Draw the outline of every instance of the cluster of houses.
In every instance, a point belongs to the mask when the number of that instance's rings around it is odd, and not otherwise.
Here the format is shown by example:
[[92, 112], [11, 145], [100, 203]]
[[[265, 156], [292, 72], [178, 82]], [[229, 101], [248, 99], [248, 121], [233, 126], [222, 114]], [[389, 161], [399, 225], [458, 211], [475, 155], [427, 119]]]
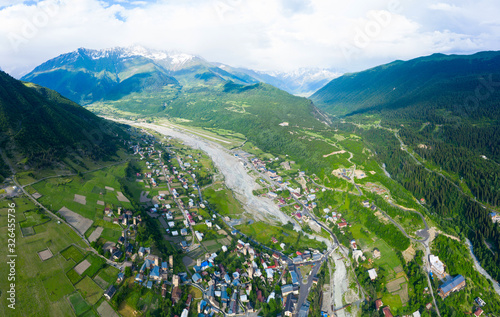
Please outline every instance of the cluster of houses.
[[[429, 257], [429, 262], [431, 270], [430, 275], [436, 275], [440, 280], [445, 281], [438, 287], [438, 294], [443, 300], [453, 293], [461, 290], [466, 287], [466, 279], [461, 275], [457, 275], [452, 277], [446, 273], [445, 268], [445, 264], [440, 260], [438, 256], [430, 254]], [[483, 310], [481, 309], [486, 303], [479, 297], [474, 300], [479, 306], [472, 315], [476, 316], [480, 316], [483, 314]]]
[[105, 216], [113, 219], [113, 223], [122, 226], [123, 230], [121, 235], [118, 239], [116, 244], [108, 244], [103, 248], [105, 252], [110, 252], [112, 260], [117, 261], [123, 257], [124, 253], [129, 257], [131, 257], [134, 255], [133, 250], [133, 245], [128, 242], [128, 236], [132, 234], [137, 229], [137, 225], [142, 222], [142, 218], [140, 215], [134, 216], [132, 211], [128, 210], [124, 210], [122, 207], [118, 207], [115, 215], [111, 208], [107, 207], [104, 210]]
[[348, 175], [348, 171], [344, 168], [345, 169], [338, 170], [336, 174], [339, 177], [341, 177], [349, 181], [351, 181], [351, 177]]
[[104, 212], [105, 216], [113, 219], [113, 223], [116, 224], [120, 224], [126, 227], [131, 226], [136, 226], [143, 221], [140, 215], [134, 216], [132, 211], [128, 210], [124, 211], [122, 207], [118, 207], [117, 209], [117, 213], [115, 214], [110, 207], [105, 207]]
[[323, 254], [316, 250], [312, 252], [308, 250], [304, 251], [305, 252], [296, 251], [296, 256], [292, 258], [292, 261], [294, 265], [304, 264], [304, 263], [313, 261], [312, 262], [320, 260], [322, 258]]
[[169, 259], [170, 263], [162, 261], [160, 257], [155, 255], [149, 254], [150, 250], [149, 248], [142, 248], [142, 246], [139, 250], [138, 255], [144, 258], [144, 262], [140, 268], [138, 273], [135, 278], [135, 283], [140, 283], [147, 288], [151, 289], [154, 283], [159, 283], [168, 279], [169, 267], [172, 268], [173, 266], [173, 258], [171, 255]]
[[324, 217], [327, 222], [329, 222], [336, 223], [338, 228], [341, 229], [347, 227], [348, 225], [347, 221], [343, 218], [341, 213], [337, 213], [336, 211], [331, 211], [330, 208], [324, 208], [323, 211], [325, 213]]
[[370, 201], [368, 200], [364, 200], [362, 203], [363, 207], [371, 209], [372, 211], [376, 211], [377, 209], [377, 208], [374, 204], [370, 204]]
[[[229, 272], [223, 265], [215, 263], [216, 253], [206, 255], [204, 261], [198, 260], [194, 267], [195, 273], [192, 277], [193, 283], [200, 283], [203, 279], [208, 280], [208, 284], [207, 295], [208, 303], [217, 309], [223, 311], [229, 316], [245, 312], [254, 312], [255, 303], [252, 303], [249, 298], [252, 291], [256, 293], [257, 300], [261, 302], [265, 301], [269, 302], [272, 298], [276, 298], [276, 294], [273, 292], [265, 299], [261, 290], [252, 290], [252, 279], [259, 279], [270, 285], [276, 280], [285, 266], [285, 260], [276, 254], [271, 255], [264, 253], [259, 255], [251, 245], [240, 240], [238, 240], [234, 251], [245, 258], [244, 268], [238, 268], [233, 272]], [[212, 274], [206, 273], [209, 268], [213, 268], [216, 271]], [[227, 247], [223, 246], [221, 251], [228, 252]], [[245, 307], [244, 312], [239, 304], [240, 303]], [[232, 288], [232, 293], [227, 292]]]

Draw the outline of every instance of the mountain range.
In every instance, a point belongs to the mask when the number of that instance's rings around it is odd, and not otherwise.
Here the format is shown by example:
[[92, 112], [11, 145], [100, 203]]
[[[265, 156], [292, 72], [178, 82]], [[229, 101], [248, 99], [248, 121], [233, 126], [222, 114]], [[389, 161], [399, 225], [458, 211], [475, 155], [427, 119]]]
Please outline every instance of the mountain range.
[[160, 92], [166, 87], [177, 89], [198, 86], [215, 86], [222, 85], [229, 81], [239, 84], [254, 84], [260, 82], [268, 83], [293, 94], [302, 95], [309, 95], [340, 73], [319, 69], [303, 69], [290, 73], [265, 73], [242, 68], [236, 68], [218, 63], [211, 63], [198, 56], [178, 52], [160, 51], [147, 49], [140, 46], [124, 47], [99, 50], [81, 48], [69, 53], [63, 54], [40, 65], [20, 79], [41, 85], [60, 92], [64, 96], [83, 105], [103, 100], [116, 100], [136, 92]]

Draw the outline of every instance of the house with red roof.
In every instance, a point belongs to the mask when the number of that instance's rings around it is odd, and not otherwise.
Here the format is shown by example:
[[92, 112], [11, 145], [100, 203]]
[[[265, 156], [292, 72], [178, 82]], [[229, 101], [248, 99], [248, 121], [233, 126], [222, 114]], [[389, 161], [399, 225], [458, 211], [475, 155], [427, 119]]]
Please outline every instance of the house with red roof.
[[392, 313], [391, 312], [389, 307], [384, 307], [383, 310], [384, 316], [387, 317], [393, 317]]

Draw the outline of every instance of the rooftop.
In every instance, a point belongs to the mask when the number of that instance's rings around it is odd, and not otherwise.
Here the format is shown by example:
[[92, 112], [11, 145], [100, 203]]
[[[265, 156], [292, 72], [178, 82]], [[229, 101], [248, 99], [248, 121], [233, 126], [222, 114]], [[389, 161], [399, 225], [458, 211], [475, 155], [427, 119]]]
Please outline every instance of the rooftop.
[[465, 278], [461, 275], [458, 275], [446, 282], [440, 287], [441, 291], [446, 294], [452, 290], [463, 282], [465, 282]]

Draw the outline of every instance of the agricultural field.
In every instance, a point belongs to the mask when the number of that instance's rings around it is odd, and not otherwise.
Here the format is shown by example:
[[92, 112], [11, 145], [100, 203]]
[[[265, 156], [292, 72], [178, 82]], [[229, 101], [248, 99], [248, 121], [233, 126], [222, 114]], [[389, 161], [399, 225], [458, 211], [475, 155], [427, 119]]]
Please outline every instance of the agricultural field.
[[100, 299], [104, 292], [89, 276], [84, 277], [80, 282], [75, 285], [75, 288], [80, 292], [87, 302], [88, 302], [92, 305], [93, 305]]
[[61, 252], [61, 255], [67, 260], [71, 259], [76, 263], [78, 263], [82, 261], [84, 257], [84, 255], [78, 248], [73, 245], [71, 245], [66, 249]]
[[76, 315], [79, 316], [85, 313], [89, 310], [91, 309], [91, 307], [83, 298], [79, 292], [76, 292], [68, 296], [68, 299]]
[[26, 220], [21, 222], [20, 223], [21, 228], [23, 228], [32, 227], [43, 223], [51, 219], [47, 216], [41, 211], [30, 210], [32, 211], [28, 211], [24, 212], [24, 216]]
[[108, 283], [113, 283], [116, 281], [119, 271], [118, 269], [112, 266], [108, 266], [105, 268], [101, 269], [97, 275], [98, 276]]
[[[89, 219], [94, 220], [97, 212], [104, 209], [103, 205], [98, 205], [96, 201], [104, 201], [106, 205], [119, 206], [130, 209], [132, 205], [126, 202], [120, 201], [117, 196], [121, 188], [120, 179], [125, 177], [125, 172], [126, 164], [122, 164], [79, 176], [53, 178], [31, 185], [35, 190], [42, 195], [39, 202], [55, 211], [65, 207]], [[81, 196], [85, 198], [85, 204], [77, 198]], [[107, 186], [115, 190], [109, 190], [105, 188]]]
[[[43, 312], [51, 316], [73, 316], [71, 307], [65, 296], [73, 293], [75, 289], [64, 273], [76, 264], [71, 258], [67, 260], [59, 253], [73, 244], [81, 244], [80, 239], [68, 226], [51, 220], [41, 225], [35, 227], [35, 234], [26, 237], [22, 237], [18, 226], [16, 232], [16, 251], [17, 256], [16, 275], [16, 294], [33, 294], [29, 298], [20, 296], [18, 298], [15, 311], [10, 310], [4, 305], [0, 305], [0, 316], [36, 316]], [[4, 207], [8, 201], [4, 200], [0, 204], [0, 235], [7, 236], [6, 216], [7, 212]], [[34, 207], [28, 200], [23, 198], [14, 200], [19, 207], [15, 212], [22, 216], [22, 211], [28, 210]], [[52, 252], [53, 257], [42, 262], [37, 252], [47, 249]], [[6, 262], [7, 244], [1, 244], [0, 249], [0, 258], [2, 262]], [[0, 287], [3, 291], [7, 289], [7, 279], [0, 279]], [[0, 276], [7, 276], [7, 266], [0, 266]], [[0, 300], [5, 301], [6, 292], [1, 293]]]
[[223, 188], [223, 185], [218, 185], [211, 187], [204, 190], [204, 196], [211, 206], [214, 206], [214, 208], [220, 215], [224, 216], [237, 217], [243, 214], [244, 210], [240, 203], [236, 199], [233, 195], [231, 191]]

